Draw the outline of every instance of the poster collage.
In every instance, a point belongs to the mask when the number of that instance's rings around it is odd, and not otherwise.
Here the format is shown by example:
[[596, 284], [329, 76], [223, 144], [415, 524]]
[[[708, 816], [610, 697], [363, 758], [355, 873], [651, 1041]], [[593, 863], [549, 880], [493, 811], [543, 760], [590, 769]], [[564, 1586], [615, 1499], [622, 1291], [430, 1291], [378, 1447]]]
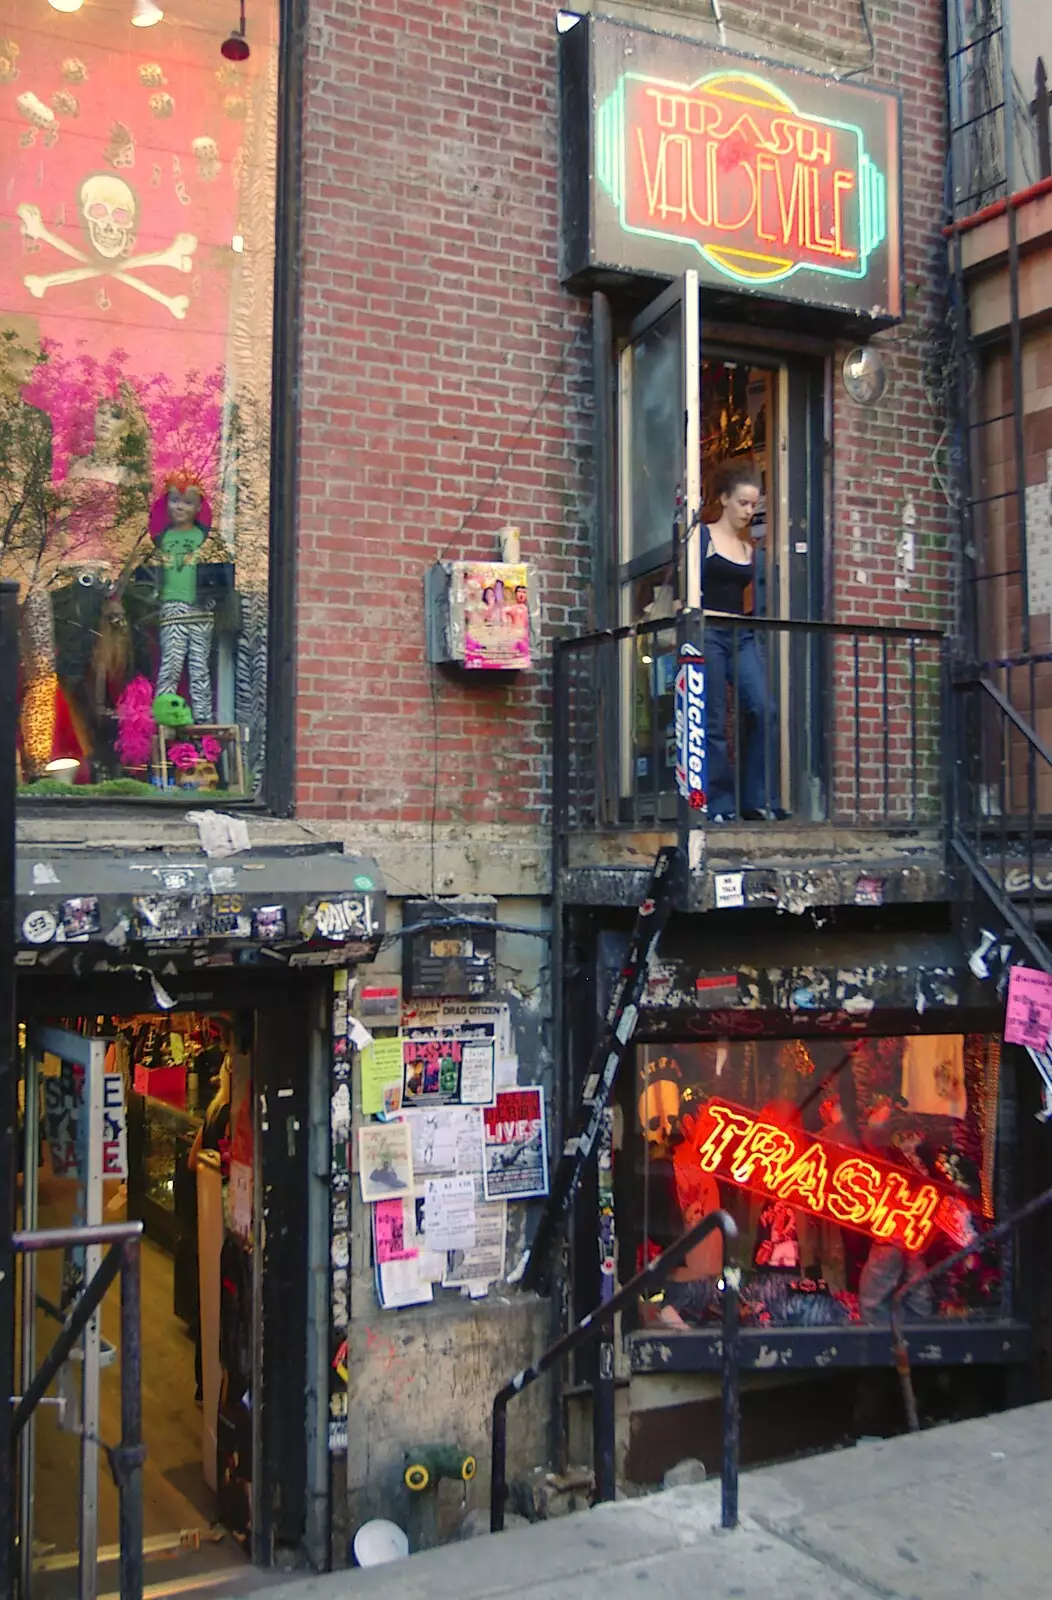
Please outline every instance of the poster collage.
[[[505, 1277], [508, 1204], [544, 1196], [548, 1193], [549, 1164], [543, 1087], [519, 1084], [509, 1007], [500, 1003], [446, 1000], [402, 1003], [399, 990], [364, 989], [354, 1004], [363, 1019], [351, 1013], [347, 971], [334, 973], [333, 1032], [331, 1283], [335, 1378], [330, 1404], [330, 1451], [346, 1449], [346, 1371], [351, 1261], [350, 1209], [355, 1190], [369, 1214], [372, 1265], [378, 1305], [386, 1311], [433, 1302], [437, 1288], [480, 1299]], [[360, 1088], [360, 1115], [355, 1118], [353, 1089]]]

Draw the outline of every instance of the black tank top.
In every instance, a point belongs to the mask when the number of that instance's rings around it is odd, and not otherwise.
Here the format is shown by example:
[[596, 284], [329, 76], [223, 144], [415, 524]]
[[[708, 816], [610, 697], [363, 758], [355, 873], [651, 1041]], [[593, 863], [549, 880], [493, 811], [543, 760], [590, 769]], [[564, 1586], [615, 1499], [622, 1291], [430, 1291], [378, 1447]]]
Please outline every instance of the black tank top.
[[710, 542], [707, 547], [704, 568], [703, 591], [703, 603], [706, 609], [738, 615], [744, 613], [744, 595], [754, 576], [754, 561], [752, 556], [746, 564], [732, 561], [717, 552]]

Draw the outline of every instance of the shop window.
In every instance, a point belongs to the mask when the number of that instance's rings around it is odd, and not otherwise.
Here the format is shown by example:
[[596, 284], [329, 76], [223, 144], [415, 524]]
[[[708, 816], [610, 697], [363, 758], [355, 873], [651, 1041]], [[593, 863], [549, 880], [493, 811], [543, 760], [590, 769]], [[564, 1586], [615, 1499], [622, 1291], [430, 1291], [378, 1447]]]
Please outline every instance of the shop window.
[[3, 251], [0, 255], [0, 575], [19, 583], [21, 606], [19, 777], [28, 793], [253, 794], [260, 785], [264, 758], [268, 600], [271, 372], [276, 179], [278, 16], [275, 0], [251, 7], [248, 59], [228, 60], [220, 53], [234, 14], [217, 0], [52, 8], [42, 0], [0, 0], [0, 116], [7, 131], [3, 160]]
[[[758, 1040], [646, 1047], [637, 1053], [634, 1100], [619, 1182], [622, 1277], [656, 1255], [704, 1214], [721, 1206], [733, 1215], [742, 1234], [743, 1320], [754, 1325], [822, 1326], [887, 1321], [891, 1294], [980, 1234], [993, 1223], [1000, 1042], [983, 1035], [919, 1036], [902, 1038]], [[970, 1258], [943, 1278], [905, 1294], [906, 1315], [919, 1319], [997, 1317], [1009, 1312], [998, 1257], [988, 1251]], [[657, 1301], [640, 1307], [640, 1319], [674, 1331], [718, 1321], [721, 1244], [717, 1233], [696, 1248]]]

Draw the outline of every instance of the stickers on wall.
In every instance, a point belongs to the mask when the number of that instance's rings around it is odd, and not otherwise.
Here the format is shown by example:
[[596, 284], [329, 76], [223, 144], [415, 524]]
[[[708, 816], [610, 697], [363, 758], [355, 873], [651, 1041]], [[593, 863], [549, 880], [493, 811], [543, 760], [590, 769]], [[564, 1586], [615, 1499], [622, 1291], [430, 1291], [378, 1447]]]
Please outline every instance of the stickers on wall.
[[55, 938], [59, 925], [58, 920], [52, 911], [42, 907], [30, 911], [23, 920], [21, 929], [23, 941], [33, 945], [46, 944]]
[[375, 931], [377, 924], [370, 894], [319, 901], [316, 905], [304, 907], [299, 920], [300, 932], [308, 939], [316, 936], [333, 941], [344, 942], [351, 939], [364, 940], [371, 938]]
[[715, 901], [717, 909], [738, 908], [743, 907], [745, 903], [743, 884], [743, 872], [734, 872], [714, 875]]
[[856, 881], [854, 893], [854, 904], [861, 906], [883, 906], [885, 899], [885, 885], [883, 879], [870, 875], [861, 875]]
[[92, 895], [69, 898], [62, 903], [60, 909], [61, 923], [67, 941], [84, 940], [101, 931], [101, 921], [99, 900], [97, 896]]

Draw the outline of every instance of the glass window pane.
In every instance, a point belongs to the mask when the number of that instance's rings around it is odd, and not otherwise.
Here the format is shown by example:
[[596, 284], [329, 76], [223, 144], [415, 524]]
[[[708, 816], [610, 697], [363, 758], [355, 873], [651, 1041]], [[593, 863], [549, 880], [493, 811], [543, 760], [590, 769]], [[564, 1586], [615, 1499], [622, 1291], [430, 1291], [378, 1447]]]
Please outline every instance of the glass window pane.
[[622, 559], [627, 562], [671, 541], [677, 490], [683, 479], [682, 311], [677, 305], [631, 346], [631, 364], [630, 434], [627, 466], [629, 474], [629, 519]]
[[219, 53], [233, 15], [219, 0], [174, 0], [150, 27], [132, 26], [132, 4], [59, 12], [38, 0], [0, 0], [0, 113], [9, 133], [2, 160], [6, 246], [0, 262], [0, 572], [21, 586], [20, 774], [23, 784], [43, 793], [72, 788], [157, 795], [196, 790], [250, 795], [260, 784], [265, 734], [271, 338], [275, 221], [278, 23], [276, 0], [252, 6], [249, 59], [229, 62]]
[[[626, 1195], [624, 1278], [711, 1210], [722, 1207], [734, 1215], [743, 1236], [742, 1318], [747, 1324], [811, 1326], [886, 1322], [892, 1292], [950, 1256], [994, 1224], [1000, 1040], [985, 1035], [735, 1040], [648, 1046], [638, 1051]], [[998, 1251], [991, 1249], [906, 1295], [907, 1312], [918, 1318], [978, 1318], [1004, 1316], [1008, 1304]], [[721, 1261], [718, 1235], [712, 1236], [675, 1271], [662, 1303], [643, 1310], [669, 1328], [717, 1322], [721, 1308], [714, 1282]]]

